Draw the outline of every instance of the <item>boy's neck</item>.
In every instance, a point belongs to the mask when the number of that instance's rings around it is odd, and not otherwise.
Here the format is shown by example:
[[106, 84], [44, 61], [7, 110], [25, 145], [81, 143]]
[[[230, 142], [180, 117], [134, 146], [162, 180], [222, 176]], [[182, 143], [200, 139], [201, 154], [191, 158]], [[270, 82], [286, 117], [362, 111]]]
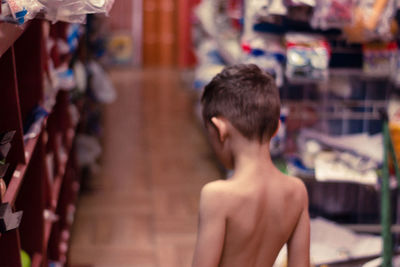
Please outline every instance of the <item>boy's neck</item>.
[[274, 175], [277, 170], [271, 159], [269, 148], [269, 141], [261, 144], [256, 141], [245, 141], [243, 142], [239, 142], [235, 145], [234, 154], [234, 167], [235, 177], [258, 177], [266, 175], [264, 174]]

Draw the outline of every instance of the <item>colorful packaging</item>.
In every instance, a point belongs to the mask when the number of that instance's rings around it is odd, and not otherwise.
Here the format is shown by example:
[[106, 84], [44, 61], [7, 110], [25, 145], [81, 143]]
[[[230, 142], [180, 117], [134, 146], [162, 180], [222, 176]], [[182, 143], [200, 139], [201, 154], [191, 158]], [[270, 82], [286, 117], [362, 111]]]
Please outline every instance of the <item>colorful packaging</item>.
[[366, 75], [374, 77], [388, 77], [392, 76], [393, 68], [396, 64], [398, 49], [397, 42], [387, 42], [389, 43], [381, 42], [377, 42], [373, 43], [363, 44], [363, 70]]
[[305, 80], [322, 81], [327, 80], [330, 56], [330, 46], [323, 36], [319, 35], [306, 34], [302, 33], [288, 33], [285, 38], [287, 51], [286, 54], [286, 75], [289, 80]]
[[352, 23], [353, 15], [353, 11], [355, 4], [355, 0], [326, 0], [322, 1], [317, 1], [316, 5], [314, 8], [314, 12], [313, 16], [311, 20], [311, 25], [315, 28], [319, 28], [324, 30], [332, 28], [341, 28]]
[[283, 65], [285, 58], [285, 49], [282, 43], [281, 37], [276, 35], [270, 34], [257, 34], [247, 41], [243, 41], [242, 46], [244, 57], [241, 61], [248, 64], [251, 63], [258, 65], [260, 68], [274, 76], [277, 86], [280, 87], [283, 85]]

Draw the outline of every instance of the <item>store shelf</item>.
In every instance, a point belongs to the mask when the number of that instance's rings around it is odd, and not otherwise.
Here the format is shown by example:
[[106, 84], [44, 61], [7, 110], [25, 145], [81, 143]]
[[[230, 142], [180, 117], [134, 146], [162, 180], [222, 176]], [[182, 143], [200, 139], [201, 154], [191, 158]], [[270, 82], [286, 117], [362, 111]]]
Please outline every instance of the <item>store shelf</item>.
[[[8, 185], [6, 193], [3, 202], [7, 202], [13, 205], [17, 196], [22, 183], [23, 182], [25, 173], [27, 169], [32, 158], [33, 153], [37, 145], [40, 135], [39, 135], [34, 138], [28, 140], [25, 144], [25, 156], [26, 164], [18, 164]], [[47, 121], [45, 118], [42, 123], [41, 129], [44, 129]]]
[[18, 26], [13, 24], [5, 23], [0, 23], [0, 59], [4, 53], [8, 50], [21, 35], [29, 25], [29, 22], [22, 26]]
[[[0, 235], [0, 266], [10, 266], [21, 267], [20, 254], [21, 249], [27, 252], [32, 258], [32, 266], [44, 266], [54, 251], [61, 225], [65, 223], [65, 209], [75, 198], [75, 194], [72, 190], [72, 184], [78, 180], [72, 146], [75, 135], [76, 127], [71, 125], [70, 110], [71, 100], [69, 91], [59, 90], [55, 98], [55, 104], [49, 115], [40, 122], [38, 134], [24, 142], [24, 136], [23, 125], [28, 122], [39, 123], [32, 116], [32, 112], [46, 100], [46, 92], [44, 78], [48, 73], [48, 61], [57, 64], [69, 61], [72, 55], [62, 55], [57, 52], [57, 47], [49, 53], [45, 45], [49, 39], [66, 39], [68, 24], [64, 23], [51, 24], [43, 20], [34, 19], [22, 27], [0, 23], [0, 77], [2, 93], [0, 100], [0, 132], [16, 131], [13, 141], [11, 150], [6, 160], [11, 166], [5, 178], [7, 185], [7, 190], [3, 201], [11, 204], [14, 210], [25, 212], [18, 229]], [[48, 174], [52, 168], [54, 172], [54, 180], [50, 181]], [[52, 162], [48, 160], [47, 155], [54, 155]], [[50, 27], [50, 32], [46, 34], [45, 27]], [[50, 213], [45, 218], [45, 212]]]
[[38, 267], [42, 266], [42, 258], [43, 258], [41, 254], [37, 253], [35, 253], [32, 259], [31, 263], [31, 267]]
[[45, 220], [44, 235], [44, 244], [47, 248], [52, 228], [54, 222], [49, 220]]

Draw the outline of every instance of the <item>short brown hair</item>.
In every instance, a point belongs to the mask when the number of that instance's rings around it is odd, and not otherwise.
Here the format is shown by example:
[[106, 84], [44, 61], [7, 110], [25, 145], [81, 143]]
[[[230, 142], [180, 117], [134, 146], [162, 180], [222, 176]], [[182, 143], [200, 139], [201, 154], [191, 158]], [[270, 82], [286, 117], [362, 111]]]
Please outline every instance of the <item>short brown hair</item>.
[[212, 81], [205, 87], [201, 100], [203, 107], [203, 118], [206, 124], [211, 121], [211, 117], [222, 116], [229, 120], [232, 124], [242, 135], [251, 140], [258, 139], [262, 142], [270, 139], [277, 129], [279, 123], [280, 111], [280, 102], [279, 93], [274, 80], [272, 76], [263, 72], [260, 68], [253, 64], [240, 64], [227, 67], [220, 73], [214, 77]]

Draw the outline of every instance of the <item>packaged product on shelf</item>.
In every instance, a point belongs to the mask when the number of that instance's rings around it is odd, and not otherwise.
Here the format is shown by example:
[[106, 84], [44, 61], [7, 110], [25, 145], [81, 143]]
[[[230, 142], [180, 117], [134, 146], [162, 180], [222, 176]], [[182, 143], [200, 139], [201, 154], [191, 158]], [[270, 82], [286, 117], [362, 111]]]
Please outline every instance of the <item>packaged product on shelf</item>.
[[285, 1], [287, 5], [292, 6], [299, 6], [304, 5], [314, 7], [316, 4], [316, 0], [287, 0]]
[[87, 74], [86, 69], [82, 62], [78, 60], [78, 61], [75, 62], [73, 66], [73, 71], [75, 75], [76, 88], [80, 93], [84, 93], [87, 87]]
[[231, 0], [229, 1], [228, 2], [228, 8], [227, 12], [229, 17], [231, 18], [233, 27], [234, 27], [239, 30], [241, 30], [242, 25], [243, 13], [243, 6], [244, 4], [242, 0]]
[[328, 78], [328, 72], [330, 56], [330, 46], [323, 36], [319, 35], [295, 33], [288, 33], [285, 38], [287, 51], [286, 58], [286, 75], [289, 80], [300, 80], [323, 81]]
[[318, 181], [336, 181], [351, 182], [361, 184], [365, 184], [376, 185], [378, 181], [378, 176], [376, 170], [378, 166], [370, 160], [363, 159], [362, 157], [345, 152], [330, 151], [328, 152], [322, 152], [317, 155], [315, 159], [315, 176]]
[[68, 1], [56, 0], [39, 0], [44, 5], [46, 10], [45, 15], [46, 18], [52, 21], [56, 21], [58, 20], [62, 21], [80, 23], [84, 22], [86, 14], [103, 13], [107, 14], [110, 10], [114, 0], [72, 0]]
[[311, 25], [315, 28], [319, 28], [324, 30], [332, 28], [341, 28], [352, 23], [353, 15], [353, 10], [355, 6], [355, 0], [327, 0], [323, 1], [317, 1], [316, 5], [314, 8], [314, 12], [313, 16], [311, 20]]
[[390, 98], [388, 107], [389, 127], [390, 133], [397, 159], [397, 160], [400, 165], [400, 99], [397, 95], [396, 97], [392, 97]]
[[[372, 257], [380, 254], [382, 245], [382, 237], [370, 234], [365, 234], [354, 232], [344, 226], [320, 217], [310, 219], [310, 235], [311, 239], [310, 246], [310, 256], [312, 266], [326, 266], [330, 263], [341, 262], [345, 262], [349, 260], [359, 259], [365, 257]], [[287, 266], [287, 248], [285, 245], [279, 254], [273, 267], [282, 267]], [[372, 265], [376, 267], [381, 265]]]
[[36, 105], [29, 114], [23, 126], [24, 134], [24, 140], [25, 142], [30, 139], [36, 138], [40, 133], [42, 129], [42, 125], [43, 121], [49, 114], [44, 108], [38, 105]]
[[86, 14], [101, 13], [107, 14], [110, 10], [113, 4], [114, 0], [71, 0], [67, 1], [63, 0], [6, 0], [7, 5], [3, 5], [4, 0], [2, 0], [2, 15], [4, 16], [11, 15], [20, 25], [27, 21], [36, 17], [38, 13], [43, 13], [45, 18], [54, 22], [59, 21], [82, 23], [85, 21]]
[[286, 119], [288, 115], [289, 112], [287, 108], [283, 107], [281, 109], [281, 113], [280, 118], [281, 124], [277, 134], [271, 139], [270, 146], [270, 152], [272, 156], [278, 156], [282, 154], [284, 152], [285, 148], [286, 128]]
[[272, 15], [278, 15], [282, 16], [287, 14], [287, 8], [283, 0], [251, 0], [246, 2], [246, 8], [252, 9], [251, 13], [255, 14], [256, 17], [260, 19], [264, 19]]
[[387, 43], [381, 42], [377, 42], [373, 43], [368, 43], [363, 45], [363, 70], [366, 75], [374, 77], [390, 77], [395, 69], [393, 68], [396, 64], [398, 51], [398, 47], [396, 42], [391, 42]]
[[76, 138], [77, 156], [77, 161], [80, 167], [81, 166], [91, 166], [95, 164], [97, 159], [99, 158], [102, 152], [102, 149], [100, 144], [97, 138], [96, 137], [84, 134], [78, 134]]
[[277, 35], [267, 34], [256, 34], [251, 38], [247, 40], [243, 41], [242, 46], [244, 56], [241, 61], [248, 64], [251, 63], [258, 65], [260, 68], [274, 76], [278, 87], [281, 87], [283, 84], [283, 63], [285, 59], [285, 49], [282, 43], [281, 37]]
[[344, 27], [344, 31], [349, 41], [362, 43], [364, 42], [378, 39], [387, 41], [392, 40], [397, 29], [394, 19], [397, 10], [394, 4], [396, 0], [360, 0], [355, 8], [353, 18], [354, 16], [353, 23], [349, 26]]
[[205, 85], [211, 81], [213, 77], [221, 71], [226, 65], [222, 57], [219, 53], [219, 51], [216, 43], [210, 39], [206, 39], [200, 44], [198, 46], [196, 50], [196, 57], [198, 61], [198, 65], [195, 71], [195, 79], [194, 86], [196, 90], [201, 90]]
[[235, 22], [233, 24], [228, 12], [229, 8], [226, 1], [217, 1], [207, 0], [201, 2], [195, 9], [195, 14], [199, 20], [203, 29], [215, 42], [219, 51], [219, 53], [224, 59], [224, 60], [230, 64], [236, 63], [240, 57], [241, 53], [240, 44], [239, 46], [240, 30]]
[[287, 14], [287, 9], [285, 5], [284, 4], [284, 0], [273, 0], [271, 1], [270, 1], [268, 10], [271, 15], [280, 15], [282, 16]]
[[90, 61], [87, 66], [89, 71], [91, 75], [91, 88], [97, 100], [102, 103], [110, 103], [114, 102], [117, 96], [116, 91], [107, 73], [103, 69], [100, 64], [94, 61]]
[[43, 6], [39, 1], [35, 0], [2, 0], [2, 15], [5, 16], [12, 16], [20, 25], [24, 23], [28, 20], [33, 19], [43, 8]]
[[194, 10], [194, 13], [202, 26], [206, 33], [211, 36], [215, 36], [216, 34], [217, 28], [216, 28], [214, 23], [214, 19], [217, 15], [217, 9], [218, 1], [207, 0], [203, 0], [199, 5], [198, 4]]

